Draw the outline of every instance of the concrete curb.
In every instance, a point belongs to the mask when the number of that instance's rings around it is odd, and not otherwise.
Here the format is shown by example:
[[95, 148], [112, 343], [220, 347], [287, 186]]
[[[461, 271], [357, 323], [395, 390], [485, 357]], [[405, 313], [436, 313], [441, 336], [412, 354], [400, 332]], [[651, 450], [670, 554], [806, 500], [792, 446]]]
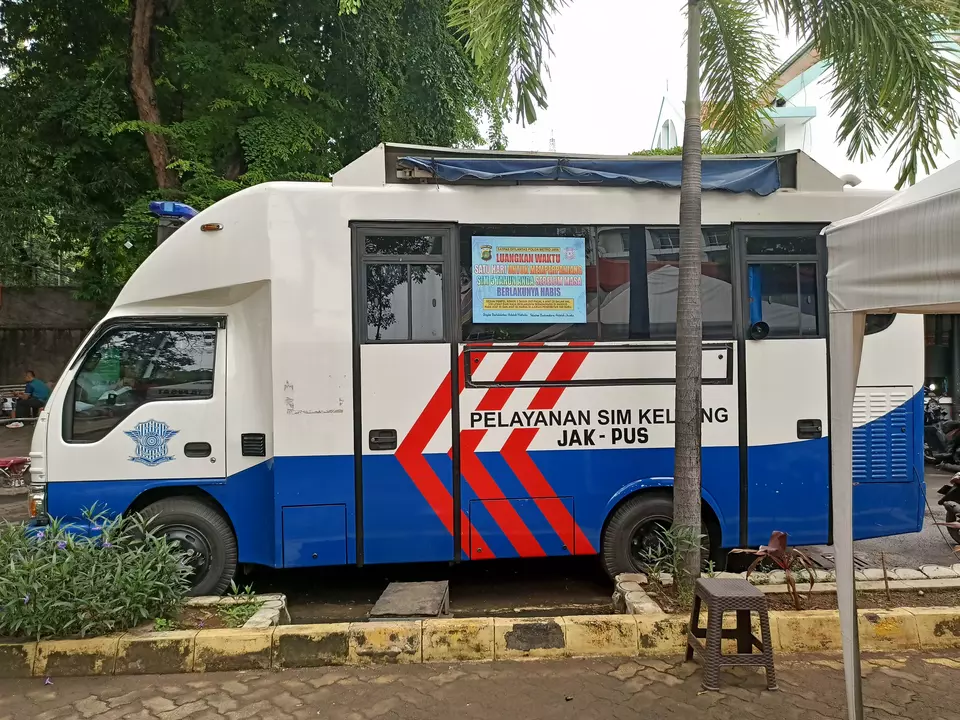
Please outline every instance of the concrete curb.
[[[183, 631], [0, 645], [0, 678], [191, 672], [373, 664], [511, 660], [600, 656], [621, 657], [680, 654], [685, 647], [687, 618], [679, 615], [646, 614], [640, 615], [578, 616], [529, 618], [489, 618], [292, 625], [253, 629]], [[906, 609], [860, 611], [861, 648], [866, 651], [960, 649], [960, 607]], [[771, 612], [772, 639], [776, 653], [831, 652], [842, 648], [837, 611]]]
[[245, 604], [252, 602], [259, 602], [263, 604], [256, 613], [247, 620], [242, 629], [249, 630], [269, 628], [281, 624], [281, 614], [286, 615], [287, 621], [290, 622], [290, 616], [286, 606], [286, 597], [282, 594], [258, 594], [251, 597], [241, 596], [202, 596], [190, 598], [186, 601], [185, 606], [205, 608]]

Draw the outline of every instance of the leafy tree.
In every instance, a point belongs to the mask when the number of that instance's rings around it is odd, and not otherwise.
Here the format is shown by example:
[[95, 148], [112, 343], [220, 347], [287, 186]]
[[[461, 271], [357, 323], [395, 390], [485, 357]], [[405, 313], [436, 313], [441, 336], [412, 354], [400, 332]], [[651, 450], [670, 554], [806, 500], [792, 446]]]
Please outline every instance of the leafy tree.
[[83, 296], [106, 304], [155, 245], [155, 222], [146, 210], [149, 199], [178, 199], [201, 209], [243, 187], [270, 180], [322, 180], [383, 140], [450, 146], [481, 144], [477, 118], [496, 109], [473, 61], [448, 25], [449, 0], [367, 0], [364, 16], [340, 14], [339, 0], [92, 0], [80, 4], [55, 0], [0, 0], [0, 116], [0, 258], [17, 256], [10, 249], [27, 245], [69, 257]]
[[[680, 201], [680, 264], [677, 343], [676, 456], [674, 495], [674, 523], [689, 535], [699, 534], [701, 525], [701, 361], [702, 313], [700, 305], [701, 123], [704, 118], [711, 129], [711, 149], [721, 152], [762, 151], [769, 120], [766, 108], [771, 98], [773, 39], [763, 28], [763, 16], [772, 16], [801, 40], [811, 40], [833, 75], [833, 109], [843, 117], [838, 140], [847, 145], [850, 158], [869, 158], [890, 141], [894, 149], [893, 163], [900, 163], [899, 185], [915, 181], [920, 166], [929, 171], [940, 148], [943, 129], [953, 134], [959, 122], [951, 94], [960, 76], [956, 47], [949, 39], [955, 35], [960, 4], [955, 0], [688, 0], [687, 87]], [[550, 52], [551, 19], [569, 0], [452, 0], [451, 22], [463, 31], [469, 51], [490, 84], [494, 98], [514, 106], [519, 119], [531, 123], [546, 102], [544, 83], [545, 61]], [[698, 546], [689, 542], [684, 554], [687, 582], [700, 573]], [[702, 114], [701, 83], [708, 101]], [[343, 4], [358, 5], [358, 0], [343, 0]]]

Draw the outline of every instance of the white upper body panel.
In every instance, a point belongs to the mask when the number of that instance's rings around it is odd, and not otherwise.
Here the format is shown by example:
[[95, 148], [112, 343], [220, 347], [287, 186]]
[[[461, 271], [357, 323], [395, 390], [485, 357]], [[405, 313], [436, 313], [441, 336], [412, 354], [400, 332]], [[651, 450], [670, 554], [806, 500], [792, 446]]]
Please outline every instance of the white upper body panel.
[[[109, 315], [208, 313], [242, 308], [267, 282], [270, 287], [269, 298], [256, 306], [259, 314], [269, 308], [270, 326], [262, 331], [272, 342], [269, 374], [260, 367], [257, 383], [271, 379], [275, 455], [328, 455], [352, 453], [354, 427], [352, 406], [353, 390], [351, 221], [369, 221], [496, 224], [677, 225], [679, 196], [675, 190], [543, 185], [483, 187], [393, 183], [364, 187], [314, 183], [266, 183], [235, 194], [208, 208], [177, 231], [143, 263], [124, 287]], [[764, 198], [711, 191], [703, 195], [703, 224], [762, 223], [828, 223], [859, 213], [887, 197], [889, 193], [783, 191]], [[204, 223], [220, 223], [221, 231], [200, 232]], [[250, 387], [250, 393], [264, 392], [262, 387]], [[249, 323], [244, 333], [255, 331]]]

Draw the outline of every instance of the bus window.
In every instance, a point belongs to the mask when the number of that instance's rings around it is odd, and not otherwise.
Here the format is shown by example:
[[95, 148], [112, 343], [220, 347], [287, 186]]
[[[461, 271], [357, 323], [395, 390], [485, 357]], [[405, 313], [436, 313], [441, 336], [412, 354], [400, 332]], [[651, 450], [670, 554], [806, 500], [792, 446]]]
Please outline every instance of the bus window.
[[[625, 263], [626, 275], [615, 283], [601, 281], [601, 308], [602, 338], [614, 340], [633, 339], [676, 340], [677, 302], [679, 279], [679, 228], [665, 228], [616, 228], [599, 230], [599, 258], [601, 277], [612, 277], [605, 263], [615, 258]], [[733, 321], [730, 231], [726, 228], [705, 228], [702, 233], [701, 276], [701, 299], [703, 311], [703, 338], [708, 339], [729, 339], [733, 337]]]
[[367, 324], [363, 342], [418, 342], [422, 343], [441, 342], [445, 341], [443, 290], [443, 235], [381, 234], [363, 232], [362, 237], [363, 255], [361, 273], [365, 313], [361, 323]]
[[780, 338], [818, 337], [820, 333], [818, 318], [817, 263], [794, 263], [748, 264], [747, 277], [749, 291], [748, 306], [750, 325], [762, 321], [770, 327], [769, 337]]

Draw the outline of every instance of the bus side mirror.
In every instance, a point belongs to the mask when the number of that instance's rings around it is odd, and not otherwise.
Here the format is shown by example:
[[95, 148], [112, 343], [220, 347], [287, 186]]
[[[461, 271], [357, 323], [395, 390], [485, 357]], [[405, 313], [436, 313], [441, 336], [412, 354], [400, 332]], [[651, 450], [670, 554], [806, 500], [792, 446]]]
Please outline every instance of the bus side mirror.
[[749, 335], [750, 339], [757, 341], [765, 339], [770, 334], [770, 328], [768, 324], [762, 321], [759, 321], [752, 324], [749, 330]]

